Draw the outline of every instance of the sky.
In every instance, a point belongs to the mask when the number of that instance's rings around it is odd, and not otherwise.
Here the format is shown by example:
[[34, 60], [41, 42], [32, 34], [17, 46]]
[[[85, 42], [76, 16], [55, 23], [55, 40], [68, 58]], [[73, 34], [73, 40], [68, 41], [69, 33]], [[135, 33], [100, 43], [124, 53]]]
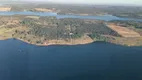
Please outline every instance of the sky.
[[131, 4], [138, 5], [142, 5], [142, 0], [0, 0], [1, 1], [9, 1], [7, 2], [16, 1], [45, 1], [50, 2], [63, 3], [82, 3], [85, 4], [83, 3], [90, 4]]

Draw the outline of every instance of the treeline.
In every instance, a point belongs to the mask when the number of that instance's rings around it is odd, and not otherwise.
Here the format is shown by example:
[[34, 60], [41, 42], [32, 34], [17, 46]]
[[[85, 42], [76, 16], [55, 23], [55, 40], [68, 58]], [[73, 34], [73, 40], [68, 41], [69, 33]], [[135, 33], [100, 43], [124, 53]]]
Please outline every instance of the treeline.
[[142, 29], [142, 22], [134, 21], [124, 21], [116, 20], [112, 20], [114, 21], [110, 21], [116, 24], [120, 25], [124, 27], [133, 27], [137, 28]]
[[126, 18], [133, 18], [138, 19], [142, 19], [142, 15], [141, 17], [142, 14], [140, 13], [113, 13], [115, 14], [111, 14], [114, 16]]

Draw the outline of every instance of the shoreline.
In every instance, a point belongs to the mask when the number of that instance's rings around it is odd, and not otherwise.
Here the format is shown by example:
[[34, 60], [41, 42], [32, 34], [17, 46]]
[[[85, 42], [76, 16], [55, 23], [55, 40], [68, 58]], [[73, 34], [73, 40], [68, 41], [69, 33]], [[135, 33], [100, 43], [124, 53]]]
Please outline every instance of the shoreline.
[[69, 40], [59, 39], [57, 40], [55, 39], [43, 41], [42, 43], [34, 43], [36, 42], [33, 43], [29, 42], [29, 41], [17, 38], [16, 39], [20, 40], [27, 43], [40, 46], [44, 46], [55, 45], [73, 45], [86, 44], [94, 42], [94, 40], [89, 37], [90, 36], [84, 35], [83, 37], [75, 39], [67, 39]]
[[[9, 40], [9, 39], [15, 39], [30, 44], [30, 45], [35, 45], [35, 46], [45, 46], [46, 47], [46, 46], [51, 46], [51, 45], [69, 45], [69, 46], [73, 46], [73, 45], [84, 45], [84, 44], [90, 44], [90, 43], [97, 42], [97, 41], [94, 40], [94, 41], [91, 41], [91, 42], [86, 42], [86, 43], [49, 43], [49, 44], [36, 44], [36, 43], [30, 43], [30, 42], [21, 39], [18, 39], [18, 38], [5, 38], [5, 39], [0, 39], [0, 42], [1, 40]], [[126, 47], [139, 47], [140, 45], [125, 45], [125, 44], [118, 44], [114, 42], [108, 42], [108, 43], [116, 44], [116, 45], [120, 45], [120, 46], [126, 46]], [[106, 42], [106, 41], [103, 41], [103, 42]], [[56, 40], [57, 41], [57, 40]], [[99, 42], [99, 41], [98, 41]]]
[[[49, 40], [52, 41], [56, 41], [54, 42], [50, 42], [47, 44], [43, 43], [45, 44], [41, 44], [31, 43], [22, 39], [16, 38], [14, 39], [16, 39], [24, 42], [30, 44], [38, 46], [44, 46], [57, 45], [79, 45], [88, 44], [94, 42], [93, 40], [89, 42], [86, 42], [82, 43], [84, 42], [80, 43], [73, 43], [71, 42], [72, 41], [68, 42], [63, 43], [65, 42], [62, 43], [58, 41], [60, 40]], [[62, 41], [64, 41], [63, 39]]]

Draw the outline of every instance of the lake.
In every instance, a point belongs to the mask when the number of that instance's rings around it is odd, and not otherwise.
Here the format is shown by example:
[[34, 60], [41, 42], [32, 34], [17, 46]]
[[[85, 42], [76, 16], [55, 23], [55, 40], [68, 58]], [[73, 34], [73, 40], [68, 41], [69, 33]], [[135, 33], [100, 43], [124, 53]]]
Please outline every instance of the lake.
[[142, 80], [142, 47], [130, 47], [122, 46], [104, 42], [96, 42], [88, 44], [82, 45], [66, 46], [68, 45], [55, 45], [43, 47], [39, 46], [31, 45], [15, 39], [10, 39], [8, 40], [4, 40], [0, 41], [0, 80]]
[[128, 18], [122, 18], [110, 15], [95, 16], [90, 16], [76, 15], [63, 15], [51, 12], [33, 12], [27, 11], [29, 12], [0, 12], [0, 15], [30, 15], [43, 16], [54, 16], [59, 19], [64, 18], [72, 18], [85, 19], [89, 19], [102, 20], [106, 21], [117, 20], [125, 20], [123, 21], [128, 20], [141, 21], [142, 23], [142, 19], [138, 19]]

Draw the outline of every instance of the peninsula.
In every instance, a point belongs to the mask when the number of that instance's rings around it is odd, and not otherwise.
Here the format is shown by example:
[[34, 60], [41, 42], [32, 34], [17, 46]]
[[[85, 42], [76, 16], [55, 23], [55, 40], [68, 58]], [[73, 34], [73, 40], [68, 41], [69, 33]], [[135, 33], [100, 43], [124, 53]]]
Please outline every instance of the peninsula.
[[33, 16], [15, 15], [13, 16], [0, 16], [0, 39], [2, 40], [11, 38], [15, 38], [26, 42], [32, 44], [44, 46], [51, 45], [63, 45], [63, 44], [67, 45], [71, 45], [84, 44], [91, 43], [95, 41], [104, 41], [113, 43], [118, 44], [130, 46], [138, 46], [142, 45], [142, 31], [141, 27], [142, 23], [141, 22], [129, 21], [107, 21], [109, 22], [99, 20], [79, 19], [74, 19], [68, 18], [62, 19], [58, 19], [55, 17], [47, 17]]
[[[101, 20], [84, 19], [72, 18], [60, 18], [60, 19], [53, 16], [40, 16], [30, 15], [26, 14], [28, 15], [1, 15], [0, 18], [0, 40], [3, 40], [11, 38], [15, 38], [31, 44], [44, 46], [53, 45], [74, 45], [91, 43], [95, 41], [102, 41], [109, 42], [122, 45], [131, 46], [141, 46], [142, 44], [142, 23], [137, 21], [131, 20], [124, 21], [120, 20], [105, 21]], [[58, 14], [63, 14], [61, 15], [68, 14], [75, 14], [79, 16], [100, 15], [105, 15], [103, 14], [112, 15], [117, 15], [115, 16], [122, 15], [122, 13], [128, 14], [124, 11], [126, 10], [134, 9], [134, 10], [138, 12], [134, 14], [138, 16], [128, 15], [127, 17], [131, 18], [135, 18], [139, 17], [142, 9], [140, 6], [139, 11], [137, 11], [137, 7], [124, 7], [123, 10], [120, 6], [114, 7], [110, 6], [109, 8], [105, 6], [88, 6], [70, 5], [66, 5], [48, 4], [50, 5], [40, 4], [31, 6], [27, 4], [15, 5], [17, 4], [11, 4], [10, 6], [6, 7], [7, 6], [1, 7], [0, 6], [0, 11], [5, 11], [10, 12], [8, 11], [15, 12], [19, 12], [21, 11], [26, 13], [28, 11], [35, 12], [41, 14], [39, 13], [51, 12], [49, 13], [55, 12]], [[114, 9], [118, 9], [117, 11], [113, 11]], [[129, 12], [127, 13], [131, 13], [135, 13], [131, 10], [133, 12]]]

